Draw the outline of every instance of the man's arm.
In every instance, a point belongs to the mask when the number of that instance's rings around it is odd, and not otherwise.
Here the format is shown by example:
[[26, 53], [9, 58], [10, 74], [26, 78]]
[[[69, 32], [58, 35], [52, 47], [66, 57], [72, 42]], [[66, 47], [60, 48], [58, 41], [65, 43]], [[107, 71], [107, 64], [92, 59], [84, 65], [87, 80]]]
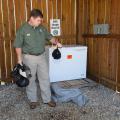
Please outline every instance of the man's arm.
[[20, 65], [22, 62], [22, 49], [20, 48], [15, 48], [15, 49], [17, 56], [17, 61]]
[[55, 37], [51, 37], [53, 38], [50, 40], [51, 43], [57, 45], [58, 47], [62, 47], [62, 45], [63, 44], [59, 43], [58, 39], [55, 38]]
[[21, 65], [22, 61], [22, 53], [23, 39], [24, 39], [23, 35], [23, 31], [20, 29], [19, 29], [16, 34], [16, 36], [13, 46], [14, 46], [17, 57], [17, 63], [20, 63]]
[[46, 36], [46, 40], [50, 40], [51, 43], [57, 45], [58, 47], [62, 47], [62, 45], [63, 44], [59, 43], [58, 39], [53, 36], [53, 35], [48, 32], [46, 28], [44, 28]]

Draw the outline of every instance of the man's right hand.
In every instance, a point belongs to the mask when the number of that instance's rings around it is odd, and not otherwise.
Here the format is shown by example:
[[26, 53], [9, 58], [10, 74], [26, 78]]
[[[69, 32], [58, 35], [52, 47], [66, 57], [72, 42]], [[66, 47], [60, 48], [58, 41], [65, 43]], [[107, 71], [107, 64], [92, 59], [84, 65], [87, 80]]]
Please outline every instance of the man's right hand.
[[18, 62], [17, 63], [21, 65], [22, 65], [22, 60], [18, 60]]

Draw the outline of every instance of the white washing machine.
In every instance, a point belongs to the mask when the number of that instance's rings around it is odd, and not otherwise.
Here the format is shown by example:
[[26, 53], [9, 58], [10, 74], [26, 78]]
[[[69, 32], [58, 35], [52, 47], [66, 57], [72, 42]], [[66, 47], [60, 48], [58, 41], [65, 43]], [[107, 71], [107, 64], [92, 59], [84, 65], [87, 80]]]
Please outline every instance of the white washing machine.
[[86, 71], [87, 55], [87, 47], [85, 46], [75, 46], [71, 45], [73, 46], [64, 46], [61, 48], [59, 48], [59, 49], [61, 53], [61, 59], [59, 59], [57, 60], [52, 57], [52, 53], [55, 48], [53, 47], [46, 47], [46, 54], [48, 61], [49, 68], [49, 72], [50, 82], [64, 81], [69, 80], [74, 80], [79, 79], [86, 78]]

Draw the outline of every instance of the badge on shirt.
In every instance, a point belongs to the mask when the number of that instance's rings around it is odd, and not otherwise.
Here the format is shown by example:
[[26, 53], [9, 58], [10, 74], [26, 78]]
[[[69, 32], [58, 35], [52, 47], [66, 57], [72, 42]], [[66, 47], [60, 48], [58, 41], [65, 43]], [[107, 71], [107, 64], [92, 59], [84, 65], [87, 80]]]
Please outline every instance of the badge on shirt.
[[30, 36], [30, 33], [27, 33], [27, 36]]
[[42, 29], [39, 29], [40, 32], [43, 32]]

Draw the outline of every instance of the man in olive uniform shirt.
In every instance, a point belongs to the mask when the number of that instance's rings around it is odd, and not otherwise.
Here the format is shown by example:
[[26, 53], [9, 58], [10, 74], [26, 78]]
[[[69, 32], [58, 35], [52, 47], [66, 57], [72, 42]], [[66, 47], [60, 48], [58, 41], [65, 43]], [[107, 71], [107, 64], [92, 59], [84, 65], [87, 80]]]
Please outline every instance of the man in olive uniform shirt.
[[36, 74], [38, 79], [41, 91], [41, 95], [43, 102], [47, 104], [52, 107], [53, 107], [57, 106], [55, 102], [51, 100], [50, 81], [49, 82], [48, 68], [45, 56], [45, 44], [47, 40], [51, 40], [49, 41], [53, 44], [55, 44], [59, 47], [63, 46], [47, 31], [47, 30], [43, 25], [42, 27], [43, 15], [41, 11], [37, 9], [33, 9], [30, 14], [29, 20], [21, 26], [17, 32], [15, 41], [14, 42], [14, 46], [16, 51], [18, 63], [22, 64], [22, 62], [28, 66], [30, 68], [32, 76], [29, 80], [30, 82], [26, 89], [27, 96], [30, 102], [30, 108], [33, 109], [37, 107], [37, 87], [35, 82], [36, 78]]

